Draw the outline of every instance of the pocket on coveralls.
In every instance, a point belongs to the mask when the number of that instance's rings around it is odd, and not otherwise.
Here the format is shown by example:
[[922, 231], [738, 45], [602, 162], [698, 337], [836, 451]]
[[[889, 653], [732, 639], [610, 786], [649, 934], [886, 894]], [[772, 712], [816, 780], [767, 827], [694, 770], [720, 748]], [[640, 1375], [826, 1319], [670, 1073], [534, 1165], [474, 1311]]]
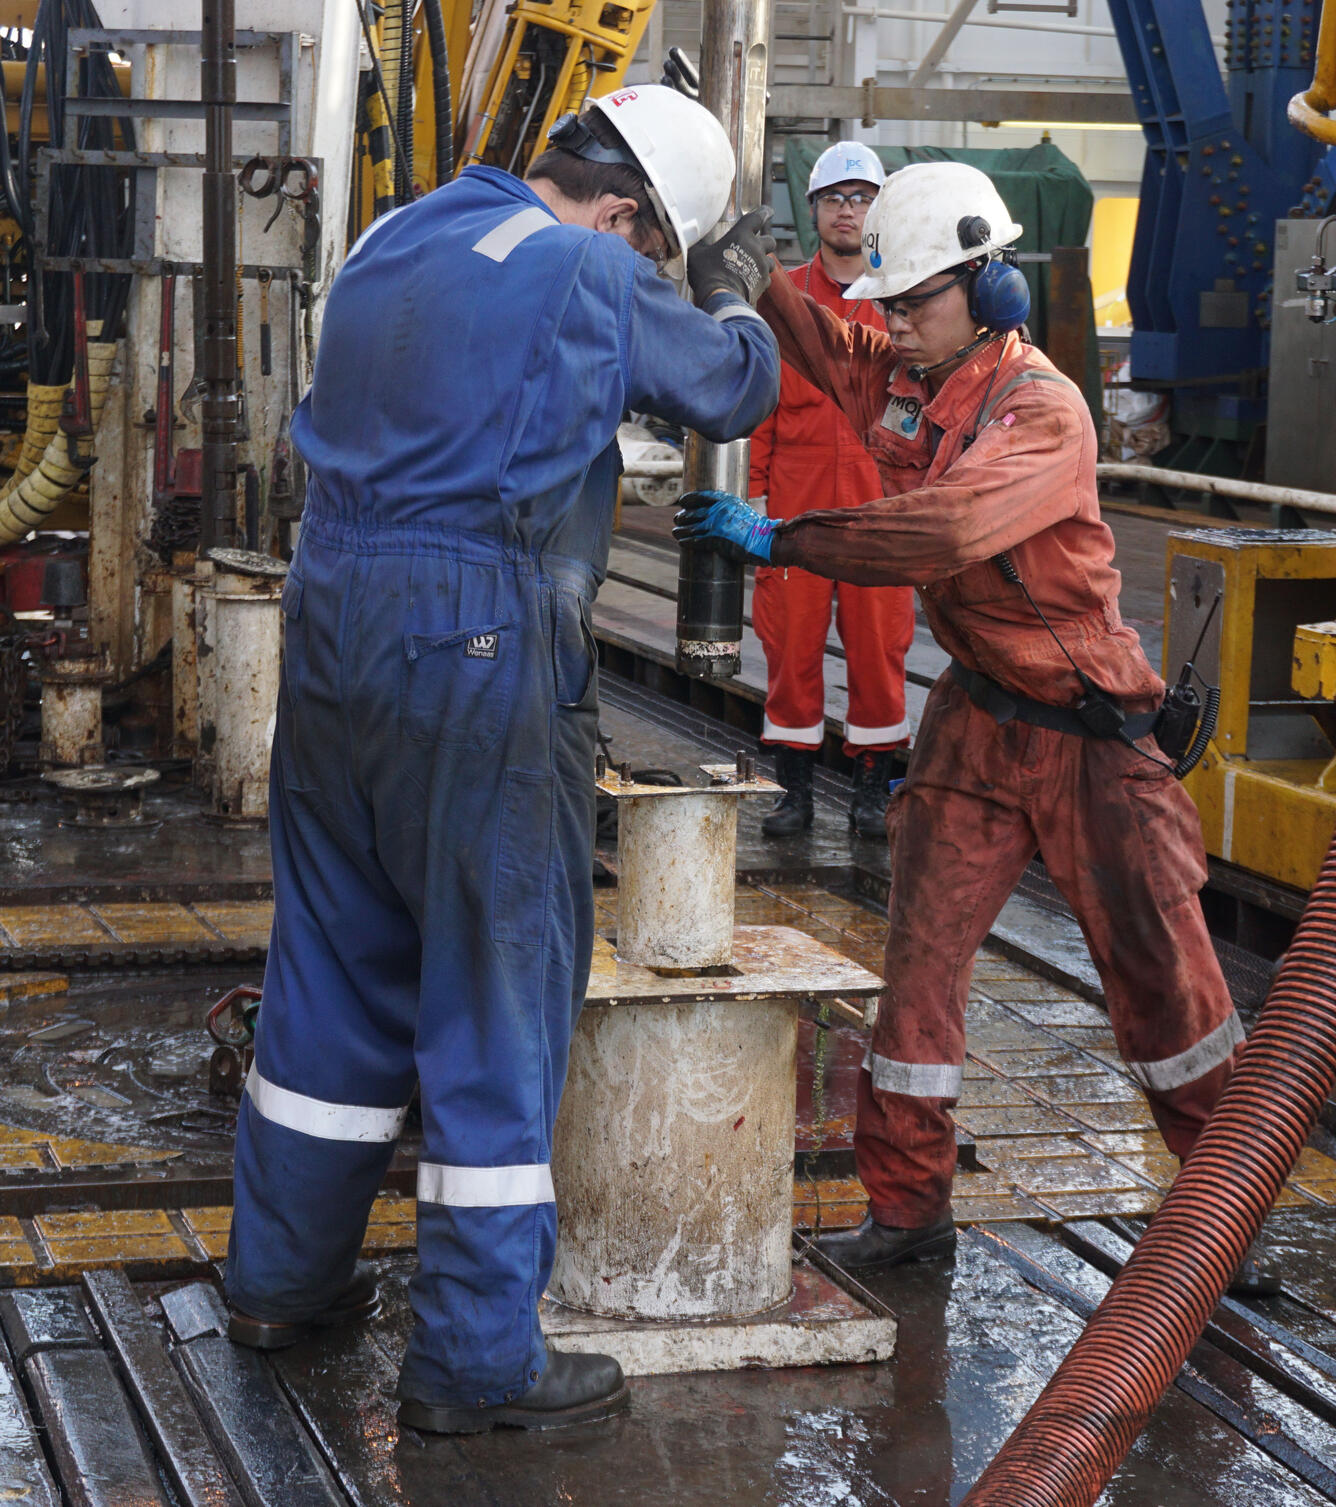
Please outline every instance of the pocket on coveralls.
[[1142, 841], [1148, 882], [1161, 912], [1168, 912], [1198, 893], [1209, 878], [1198, 809], [1173, 775], [1150, 768], [1144, 774], [1139, 770], [1123, 775], [1121, 783]]
[[555, 698], [558, 705], [567, 709], [589, 709], [597, 704], [597, 649], [592, 630], [589, 605], [580, 594], [559, 589], [554, 593], [553, 658]]
[[519, 649], [515, 622], [509, 621], [461, 628], [436, 634], [405, 634], [400, 697], [401, 725], [406, 738], [439, 746], [482, 751], [496, 742], [508, 722]]

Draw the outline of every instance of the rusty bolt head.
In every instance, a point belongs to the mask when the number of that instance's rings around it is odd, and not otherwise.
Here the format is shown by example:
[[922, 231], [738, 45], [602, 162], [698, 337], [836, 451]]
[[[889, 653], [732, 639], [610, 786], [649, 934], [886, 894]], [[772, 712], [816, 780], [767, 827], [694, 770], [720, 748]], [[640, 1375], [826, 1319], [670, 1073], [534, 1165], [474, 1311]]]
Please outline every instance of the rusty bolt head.
[[607, 772], [607, 759], [605, 753], [599, 752], [596, 756], [596, 761], [595, 768], [596, 778], [601, 779], [605, 777]]
[[634, 783], [632, 768], [630, 761], [624, 761], [620, 763], [618, 772], [621, 783], [626, 784]]

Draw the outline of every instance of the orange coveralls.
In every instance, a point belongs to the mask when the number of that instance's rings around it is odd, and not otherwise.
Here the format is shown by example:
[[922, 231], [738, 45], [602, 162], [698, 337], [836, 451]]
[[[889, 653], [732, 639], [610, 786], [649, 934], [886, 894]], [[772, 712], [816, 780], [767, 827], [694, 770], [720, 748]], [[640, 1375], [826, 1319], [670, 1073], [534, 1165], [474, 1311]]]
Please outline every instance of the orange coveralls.
[[[824, 657], [834, 597], [837, 631], [847, 657], [848, 707], [844, 730], [846, 754], [891, 748], [907, 739], [903, 661], [914, 634], [913, 590], [905, 587], [841, 585], [837, 593], [833, 580], [798, 569], [756, 568], [752, 621], [766, 653], [768, 676], [763, 742], [813, 750], [824, 740]], [[767, 515], [787, 520], [812, 509], [854, 507], [881, 494], [877, 469], [846, 418], [832, 402], [785, 365], [778, 409], [751, 437], [750, 496], [767, 496]], [[845, 303], [840, 285], [829, 277], [818, 253], [810, 262], [789, 272], [794, 284], [843, 317], [880, 327], [880, 318], [872, 302]]]
[[[1196, 898], [1207, 871], [1197, 809], [1168, 770], [1124, 745], [1010, 720], [999, 724], [947, 673], [930, 692], [904, 785], [887, 812], [893, 854], [884, 997], [860, 1081], [855, 1149], [874, 1219], [911, 1228], [935, 1222], [948, 1208], [956, 1152], [950, 1110], [960, 1092], [965, 1051], [965, 1005], [974, 954], [1035, 851], [1073, 910], [1099, 971], [1116, 1040], [1172, 1152], [1186, 1156], [1229, 1077], [1243, 1036]], [[1005, 551], [1081, 669], [1132, 713], [1155, 709], [1164, 688], [1120, 614], [1112, 535], [1101, 520], [1095, 487], [1096, 435], [1082, 395], [1015, 333], [983, 348], [945, 380], [936, 395], [909, 379], [884, 332], [847, 324], [777, 277], [760, 305], [788, 364], [839, 404], [876, 459], [886, 496], [855, 509], [811, 513], [782, 525], [773, 538], [771, 560], [858, 583], [915, 584], [936, 638], [959, 662], [1025, 697], [1070, 708], [1083, 693], [1079, 680], [1018, 587], [1006, 581], [992, 558]], [[1066, 1096], [1055, 1078], [1054, 1101], [1080, 1122], [1079, 1084]], [[1137, 747], [1158, 756], [1149, 736]]]

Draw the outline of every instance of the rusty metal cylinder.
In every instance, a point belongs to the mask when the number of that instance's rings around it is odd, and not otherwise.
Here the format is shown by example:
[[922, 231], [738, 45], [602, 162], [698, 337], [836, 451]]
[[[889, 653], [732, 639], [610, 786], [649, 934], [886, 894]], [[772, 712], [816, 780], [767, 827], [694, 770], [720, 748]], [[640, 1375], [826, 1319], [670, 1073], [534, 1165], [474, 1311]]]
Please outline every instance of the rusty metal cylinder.
[[787, 1301], [790, 1291], [797, 1001], [713, 999], [697, 1003], [610, 1004], [585, 1007], [573, 1038], [568, 1076], [555, 1133], [553, 1171], [559, 1211], [559, 1235], [549, 1294], [564, 1304], [606, 1316], [637, 1319], [726, 1318], [758, 1313]]
[[175, 571], [172, 582], [172, 721], [173, 727], [172, 750], [175, 757], [191, 757], [195, 752], [199, 737], [199, 689], [197, 659], [196, 616], [196, 582], [192, 569]]
[[47, 660], [38, 671], [42, 685], [40, 761], [44, 768], [77, 767], [101, 763], [103, 758], [102, 691], [108, 676], [108, 666], [103, 655]]
[[704, 789], [698, 793], [621, 798], [618, 808], [618, 958], [640, 966], [677, 972], [700, 970], [729, 964], [733, 949], [737, 799]]
[[233, 819], [260, 819], [267, 815], [269, 764], [279, 683], [281, 652], [281, 594], [286, 568], [282, 561], [250, 551], [217, 549], [209, 552], [215, 571], [208, 592], [208, 637], [212, 650], [211, 689], [214, 730], [212, 795], [215, 815]]

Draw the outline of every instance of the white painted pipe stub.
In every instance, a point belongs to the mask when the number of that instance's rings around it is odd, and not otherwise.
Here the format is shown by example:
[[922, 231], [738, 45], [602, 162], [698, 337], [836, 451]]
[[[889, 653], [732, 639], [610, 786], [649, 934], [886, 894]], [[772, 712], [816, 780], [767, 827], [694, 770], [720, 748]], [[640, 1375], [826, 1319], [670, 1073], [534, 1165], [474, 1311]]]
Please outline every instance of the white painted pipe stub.
[[701, 1003], [586, 1006], [574, 1033], [568, 1077], [556, 1128], [553, 1161], [560, 1234], [548, 1293], [563, 1304], [608, 1316], [647, 1319], [736, 1317], [765, 1311], [789, 1299], [792, 1276], [791, 1229], [798, 1005], [795, 999], [763, 1002], [720, 998]]
[[703, 789], [699, 794], [621, 799], [618, 806], [619, 911], [617, 945], [618, 957], [644, 967], [677, 970], [712, 968], [730, 963], [733, 937], [737, 799]]

